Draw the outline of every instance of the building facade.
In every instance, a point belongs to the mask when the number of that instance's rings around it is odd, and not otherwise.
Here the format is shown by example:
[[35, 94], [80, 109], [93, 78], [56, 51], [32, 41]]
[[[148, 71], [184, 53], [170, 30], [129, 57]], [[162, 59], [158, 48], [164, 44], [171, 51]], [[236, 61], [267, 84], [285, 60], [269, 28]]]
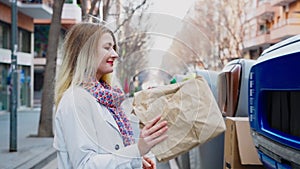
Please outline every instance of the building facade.
[[[18, 16], [18, 31], [17, 35], [18, 43], [17, 59], [18, 69], [18, 108], [25, 107], [34, 107], [34, 96], [36, 89], [34, 88], [38, 87], [37, 91], [42, 91], [42, 86], [37, 84], [42, 84], [43, 78], [44, 68], [46, 64], [46, 56], [48, 36], [48, 31], [46, 34], [46, 39], [35, 39], [35, 32], [40, 32], [39, 25], [42, 25], [42, 29], [46, 27], [48, 29], [51, 22], [53, 0], [18, 0], [17, 4]], [[11, 77], [11, 36], [11, 4], [10, 0], [0, 0], [0, 74], [1, 72], [0, 81], [0, 111], [9, 111], [11, 87], [10, 83]], [[81, 10], [76, 1], [69, 0], [63, 5], [62, 20], [62, 30], [67, 30], [73, 25], [81, 20]], [[42, 41], [38, 47], [35, 42], [39, 40]]]
[[246, 56], [252, 59], [256, 59], [260, 55], [263, 50], [276, 43], [283, 40], [295, 35], [300, 34], [300, 0], [252, 0], [252, 9], [248, 13], [248, 23], [247, 24], [248, 26], [245, 32], [244, 45], [244, 52]]
[[[18, 76], [18, 108], [25, 106], [26, 107], [33, 107], [33, 75], [34, 69], [33, 64], [34, 38], [33, 34], [34, 30], [34, 18], [38, 17], [41, 18], [50, 18], [51, 16], [52, 10], [50, 6], [45, 4], [30, 4], [25, 1], [17, 1], [18, 15], [18, 20], [17, 27], [18, 25], [17, 39], [18, 45], [17, 56], [17, 60], [18, 68], [17, 66]], [[0, 110], [8, 111], [10, 103], [11, 83], [11, 67], [10, 69], [11, 61], [11, 2], [8, 0], [1, 0], [0, 3], [0, 71], [1, 75], [0, 80]]]

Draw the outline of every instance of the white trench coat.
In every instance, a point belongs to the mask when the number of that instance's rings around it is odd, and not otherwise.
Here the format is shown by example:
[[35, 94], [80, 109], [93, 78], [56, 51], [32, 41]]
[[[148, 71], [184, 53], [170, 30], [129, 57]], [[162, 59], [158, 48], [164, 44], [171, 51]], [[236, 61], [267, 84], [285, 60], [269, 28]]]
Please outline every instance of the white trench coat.
[[[84, 89], [77, 86], [72, 86], [64, 94], [57, 108], [54, 124], [54, 133], [55, 133], [53, 146], [57, 150], [58, 168], [61, 169], [70, 169], [72, 168], [77, 169], [81, 168], [88, 169], [121, 169], [142, 168], [142, 162], [137, 145], [135, 144], [125, 147], [124, 147], [122, 138], [117, 125], [107, 108], [99, 104], [93, 96]], [[135, 134], [134, 138], [138, 138]]]

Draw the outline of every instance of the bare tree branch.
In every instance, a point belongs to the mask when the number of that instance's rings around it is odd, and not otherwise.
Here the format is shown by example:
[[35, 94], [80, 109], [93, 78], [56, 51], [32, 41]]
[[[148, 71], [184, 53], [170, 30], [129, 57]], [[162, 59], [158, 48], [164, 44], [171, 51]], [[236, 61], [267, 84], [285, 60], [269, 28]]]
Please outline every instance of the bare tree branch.
[[103, 0], [103, 10], [102, 8], [103, 12], [103, 20], [106, 21], [107, 19], [110, 7], [110, 2], [112, 1], [108, 0]]
[[130, 20], [136, 11], [142, 7], [144, 4], [145, 6], [145, 4], [147, 0], [143, 0], [143, 2], [136, 7], [137, 8], [131, 9], [131, 10], [128, 17], [122, 21], [122, 23], [118, 25], [116, 29], [114, 31], [115, 34], [123, 25], [124, 27], [124, 24]]
[[95, 15], [94, 14], [95, 11], [99, 11], [99, 9], [95, 9], [97, 2], [100, 3], [101, 3], [101, 0], [92, 0], [91, 4], [91, 8], [90, 8], [88, 13], [91, 15]]

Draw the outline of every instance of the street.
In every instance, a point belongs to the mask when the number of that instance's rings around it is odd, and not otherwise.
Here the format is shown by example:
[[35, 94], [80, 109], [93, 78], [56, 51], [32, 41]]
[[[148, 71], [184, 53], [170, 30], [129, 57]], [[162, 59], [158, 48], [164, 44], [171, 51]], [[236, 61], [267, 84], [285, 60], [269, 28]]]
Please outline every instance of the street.
[[39, 108], [33, 109], [26, 108], [18, 111], [17, 120], [17, 152], [9, 152], [9, 135], [10, 131], [9, 128], [10, 120], [9, 122], [10, 117], [8, 112], [1, 112], [0, 117], [0, 126], [1, 130], [0, 137], [0, 169], [23, 168], [30, 168], [38, 165], [46, 160], [51, 160], [51, 159], [55, 152], [54, 148], [52, 146], [53, 138], [44, 138], [36, 137], [38, 129], [39, 119]]

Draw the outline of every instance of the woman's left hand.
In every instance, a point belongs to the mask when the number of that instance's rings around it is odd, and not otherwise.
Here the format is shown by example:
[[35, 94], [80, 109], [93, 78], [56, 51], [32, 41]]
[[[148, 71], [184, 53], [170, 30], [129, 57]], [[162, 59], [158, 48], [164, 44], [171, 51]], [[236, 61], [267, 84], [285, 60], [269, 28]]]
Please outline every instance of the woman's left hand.
[[152, 160], [149, 158], [144, 156], [143, 159], [143, 169], [156, 169], [156, 165], [153, 160]]

